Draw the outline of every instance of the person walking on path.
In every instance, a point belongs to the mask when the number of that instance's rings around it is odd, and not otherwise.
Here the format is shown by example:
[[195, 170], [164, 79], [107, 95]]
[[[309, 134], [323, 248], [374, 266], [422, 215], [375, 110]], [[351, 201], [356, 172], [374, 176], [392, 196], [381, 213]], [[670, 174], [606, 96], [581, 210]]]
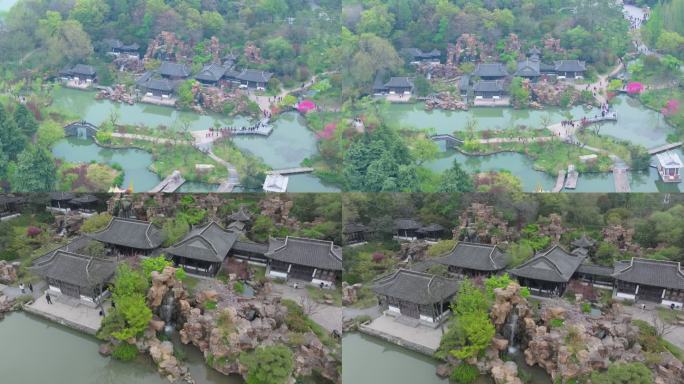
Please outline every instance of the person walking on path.
[[48, 292], [45, 296], [47, 303], [51, 305], [52, 303], [51, 297]]
[[25, 294], [25, 287], [23, 283], [20, 283], [19, 286], [20, 289], [22, 294]]
[[31, 282], [29, 282], [28, 286], [31, 293], [35, 292], [34, 291], [33, 286]]

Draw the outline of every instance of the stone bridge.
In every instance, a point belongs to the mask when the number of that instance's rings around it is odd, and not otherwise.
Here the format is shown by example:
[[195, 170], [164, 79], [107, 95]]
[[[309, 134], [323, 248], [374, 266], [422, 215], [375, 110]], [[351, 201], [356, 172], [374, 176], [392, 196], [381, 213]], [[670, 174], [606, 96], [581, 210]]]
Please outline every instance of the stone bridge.
[[65, 126], [64, 127], [65, 136], [70, 137], [75, 137], [87, 139], [92, 139], [96, 135], [98, 131], [98, 127], [92, 124], [82, 120], [82, 121], [73, 122]]

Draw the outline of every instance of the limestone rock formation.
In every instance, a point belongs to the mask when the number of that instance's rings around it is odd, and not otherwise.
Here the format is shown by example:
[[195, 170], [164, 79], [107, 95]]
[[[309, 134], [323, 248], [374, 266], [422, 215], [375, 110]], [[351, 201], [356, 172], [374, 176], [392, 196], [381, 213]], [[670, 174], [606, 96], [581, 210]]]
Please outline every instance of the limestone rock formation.
[[0, 320], [4, 318], [4, 314], [14, 309], [15, 304], [14, 300], [10, 299], [6, 296], [0, 292]]
[[0, 283], [7, 284], [14, 284], [17, 280], [18, 276], [17, 276], [20, 264], [19, 262], [10, 263], [4, 260], [0, 260]]
[[343, 305], [350, 305], [356, 303], [358, 300], [358, 292], [363, 285], [359, 283], [351, 285], [346, 282], [342, 282], [342, 296], [343, 294], [342, 301]]

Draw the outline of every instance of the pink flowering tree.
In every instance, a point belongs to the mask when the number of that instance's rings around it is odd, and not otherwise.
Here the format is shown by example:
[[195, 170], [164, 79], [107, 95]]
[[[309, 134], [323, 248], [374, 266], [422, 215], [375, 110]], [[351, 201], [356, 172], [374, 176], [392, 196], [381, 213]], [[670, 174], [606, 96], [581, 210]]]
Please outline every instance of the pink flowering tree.
[[316, 106], [314, 102], [310, 100], [304, 100], [299, 103], [298, 102], [297, 108], [299, 112], [305, 114], [313, 110], [315, 110]]
[[317, 133], [317, 135], [319, 139], [328, 140], [332, 139], [336, 130], [337, 126], [335, 123], [330, 123], [326, 125], [325, 125], [324, 129], [321, 131]]
[[27, 229], [27, 235], [28, 237], [33, 238], [37, 236], [42, 233], [42, 230], [40, 228], [33, 226], [29, 226]]
[[642, 93], [644, 89], [644, 85], [642, 83], [638, 82], [632, 82], [627, 85], [626, 89], [628, 93], [628, 94], [633, 95], [640, 94]]
[[661, 111], [662, 114], [668, 117], [672, 116], [678, 113], [679, 111], [680, 105], [679, 101], [675, 99], [670, 99], [666, 104]]

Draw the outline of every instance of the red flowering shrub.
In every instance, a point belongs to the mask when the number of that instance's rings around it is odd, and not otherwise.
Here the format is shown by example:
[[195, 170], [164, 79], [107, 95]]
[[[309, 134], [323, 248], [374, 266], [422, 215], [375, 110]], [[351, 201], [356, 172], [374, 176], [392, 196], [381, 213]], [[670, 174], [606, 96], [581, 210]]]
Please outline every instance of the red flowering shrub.
[[372, 255], [372, 261], [376, 263], [378, 263], [384, 260], [385, 256], [383, 253], [379, 252], [374, 252]]
[[27, 236], [31, 238], [35, 237], [42, 233], [42, 231], [40, 228], [32, 226], [31, 226], [27, 228]]

